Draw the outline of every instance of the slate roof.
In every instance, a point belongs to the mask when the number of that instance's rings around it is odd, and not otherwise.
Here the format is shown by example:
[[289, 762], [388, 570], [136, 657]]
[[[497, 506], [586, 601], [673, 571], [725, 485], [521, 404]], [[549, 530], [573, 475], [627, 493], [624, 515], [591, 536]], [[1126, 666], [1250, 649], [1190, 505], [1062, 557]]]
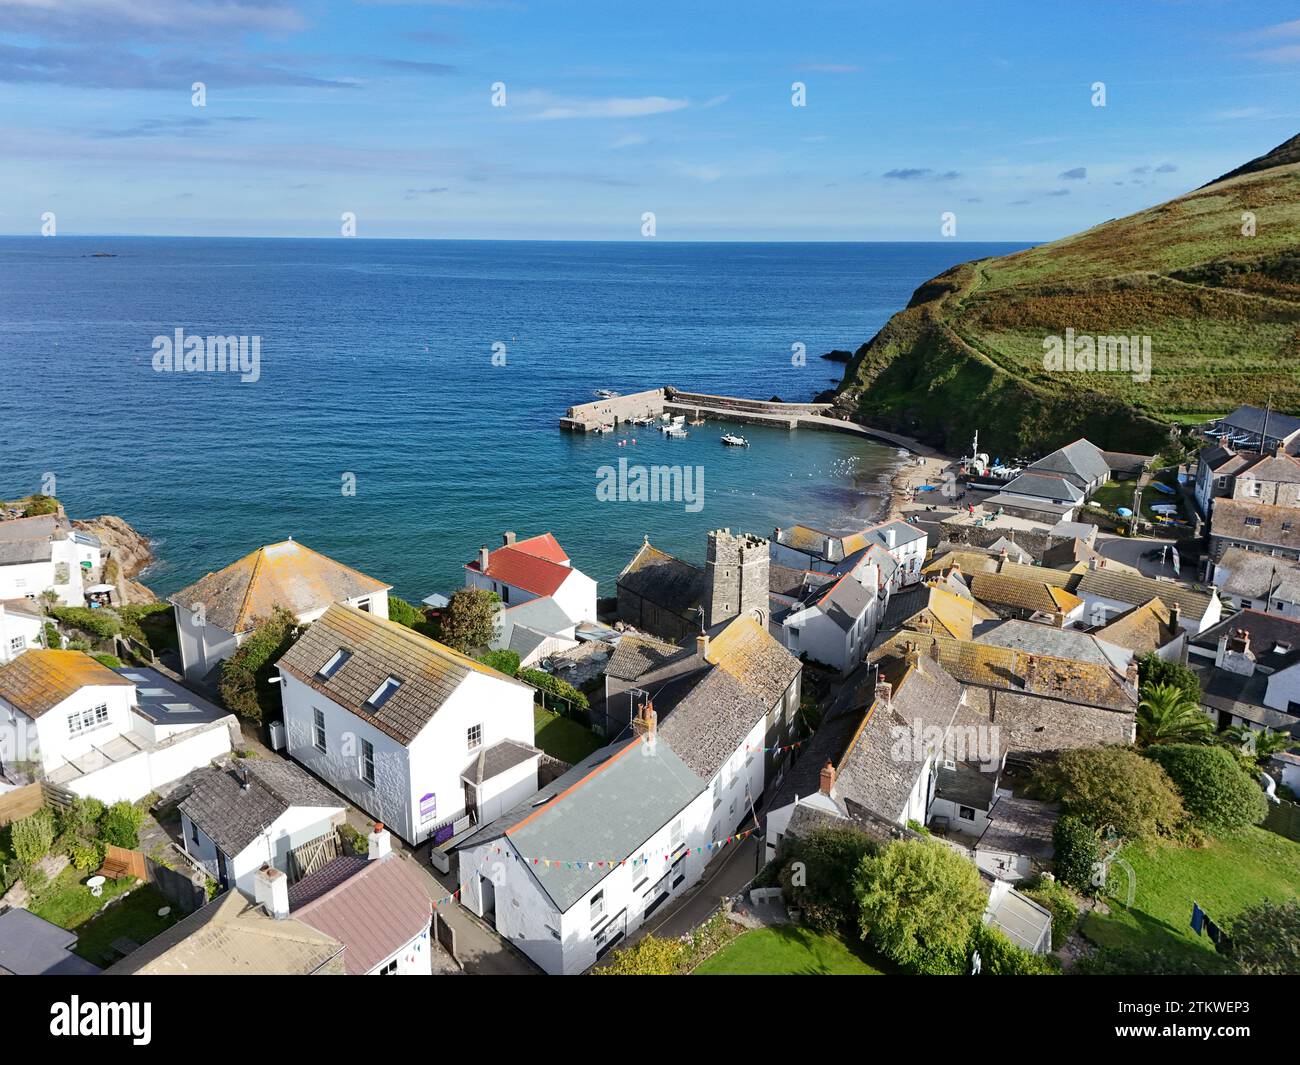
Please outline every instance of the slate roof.
[[265, 829], [292, 807], [319, 807], [343, 810], [345, 803], [292, 762], [276, 758], [258, 758], [237, 761], [228, 767], [210, 767], [200, 777], [178, 808], [229, 857], [235, 857], [260, 836]]
[[[344, 963], [348, 975], [364, 975], [388, 959], [430, 927], [434, 907], [419, 874], [394, 852], [379, 860], [343, 854], [289, 888], [290, 917], [345, 945]], [[425, 941], [424, 950], [432, 950], [432, 941]]]
[[942, 768], [936, 776], [935, 797], [959, 804], [987, 811], [992, 804], [998, 774], [991, 772], [985, 772], [965, 762], [956, 762], [954, 768]]
[[566, 630], [574, 628], [576, 619], [570, 618], [552, 596], [542, 596], [503, 610], [499, 613], [500, 626], [491, 642], [492, 649], [507, 648], [516, 652], [524, 659], [549, 638], [557, 636]]
[[[279, 667], [406, 746], [421, 732], [441, 706], [471, 673], [479, 673], [506, 684], [524, 685], [471, 658], [399, 624], [343, 604], [333, 604], [278, 661]], [[377, 711], [365, 706], [370, 697], [389, 676], [401, 681], [400, 686]], [[341, 648], [351, 655], [329, 678], [323, 679], [317, 674]]]
[[78, 939], [78, 933], [66, 930], [22, 908], [14, 907], [0, 914], [0, 974], [23, 976], [55, 975], [60, 976], [85, 976], [98, 975], [101, 969], [71, 952]]
[[[844, 631], [849, 631], [876, 598], [877, 593], [862, 581], [861, 561], [858, 566], [844, 572], [837, 577], [809, 581], [804, 596], [791, 612], [813, 608], [818, 609]], [[810, 577], [825, 576], [809, 574]], [[863, 562], [868, 560], [863, 556]]]
[[131, 686], [131, 682], [82, 651], [42, 649], [30, 649], [0, 667], [0, 696], [34, 720], [57, 706], [85, 686]]
[[997, 615], [981, 604], [935, 584], [923, 583], [899, 590], [890, 597], [880, 628], [883, 633], [903, 627], [921, 631], [928, 620], [931, 631], [959, 638], [970, 639], [975, 622], [995, 619]]
[[46, 562], [52, 559], [52, 541], [66, 536], [57, 515], [51, 514], [0, 521], [0, 565]]
[[652, 546], [647, 538], [617, 578], [617, 585], [648, 601], [680, 614], [687, 614], [700, 604], [704, 593], [705, 576], [703, 570]]
[[1064, 589], [1045, 581], [1029, 580], [1000, 573], [995, 574], [978, 572], [971, 575], [970, 586], [972, 594], [976, 599], [988, 604], [1045, 613], [1070, 613], [1083, 605], [1083, 600]]
[[1117, 616], [1094, 633], [1097, 639], [1128, 650], [1139, 655], [1156, 651], [1178, 637], [1183, 630], [1180, 625], [1174, 624], [1170, 608], [1157, 597], [1140, 606], [1135, 607]]
[[1060, 814], [1060, 806], [1034, 800], [1004, 796], [997, 801], [989, 815], [990, 821], [976, 845], [976, 850], [993, 850], [1030, 857], [1042, 861], [1050, 860], [1054, 853], [1053, 828]]
[[1270, 674], [1257, 670], [1251, 675], [1240, 674], [1214, 667], [1212, 663], [1193, 660], [1189, 664], [1201, 680], [1201, 704], [1276, 731], [1296, 732], [1300, 719], [1297, 715], [1265, 705]]
[[1225, 549], [1215, 568], [1227, 571], [1227, 576], [1220, 584], [1221, 591], [1232, 596], [1253, 600], [1257, 599], [1282, 600], [1289, 603], [1300, 603], [1300, 564], [1264, 554], [1235, 547]]
[[[600, 749], [501, 818], [470, 836], [460, 847], [462, 855], [477, 846], [506, 837], [558, 910], [567, 911], [611, 871], [608, 865], [592, 865], [593, 860], [622, 861], [636, 858], [644, 844], [663, 827], [671, 823], [707, 786], [660, 735], [652, 756], [643, 756], [644, 737], [625, 741]], [[509, 860], [510, 847], [500, 843], [500, 860]], [[534, 865], [533, 858], [547, 860]]]
[[1081, 438], [1039, 459], [1027, 468], [1031, 471], [1044, 471], [1062, 475], [1081, 488], [1091, 482], [1108, 480], [1111, 471], [1103, 452], [1089, 441]]
[[799, 660], [770, 635], [764, 627], [748, 617], [736, 617], [710, 639], [705, 658], [708, 667], [688, 673], [650, 694], [660, 719], [659, 732], [693, 771], [708, 781], [742, 744], [745, 738], [783, 696], [802, 668]]
[[[934, 643], [939, 643], [939, 663], [954, 677], [967, 684], [1019, 692], [1069, 703], [1101, 707], [1111, 710], [1133, 712], [1138, 697], [1131, 686], [1110, 666], [1047, 655], [1032, 654], [1018, 649], [931, 636], [912, 632], [903, 632], [890, 637], [868, 655], [869, 662], [897, 654], [908, 641], [918, 645], [923, 659], [928, 656]], [[1028, 679], [1032, 660], [1034, 678]]]
[[1264, 434], [1266, 421], [1268, 437], [1285, 440], [1300, 432], [1300, 418], [1273, 411], [1268, 411], [1246, 403], [1218, 422], [1241, 432], [1254, 434], [1258, 436]]
[[537, 758], [542, 752], [532, 745], [505, 738], [490, 747], [482, 748], [462, 773], [462, 778], [476, 785], [493, 778], [527, 761]]
[[973, 642], [1024, 651], [1033, 654], [1064, 658], [1107, 666], [1123, 672], [1133, 656], [1131, 650], [1104, 640], [1100, 635], [1023, 620], [1010, 619], [979, 628]]
[[1213, 592], [1200, 592], [1182, 584], [1099, 568], [1081, 573], [1073, 590], [1080, 597], [1094, 596], [1113, 600], [1133, 606], [1141, 605], [1159, 597], [1165, 604], [1177, 603], [1184, 616], [1196, 619], [1202, 618], [1209, 609]]
[[275, 919], [236, 890], [230, 890], [172, 926], [106, 970], [105, 975], [310, 975], [320, 973], [343, 974], [340, 956], [346, 952], [343, 943], [296, 919]]
[[916, 751], [910, 743], [899, 746], [899, 737], [920, 734], [923, 738], [930, 728], [949, 729], [961, 700], [961, 686], [944, 668], [923, 654], [916, 664], [909, 665], [899, 656], [882, 661], [880, 676], [894, 685], [889, 703], [875, 697], [859, 729], [836, 766], [836, 792], [891, 820], [897, 821], [924, 765], [924, 754], [942, 757], [942, 751]]
[[1211, 517], [1210, 535], [1215, 538], [1247, 541], [1300, 551], [1300, 508], [1279, 506], [1238, 499], [1221, 498], [1215, 501]]
[[1083, 500], [1084, 494], [1081, 488], [1064, 476], [1059, 474], [1029, 470], [1017, 476], [1003, 486], [999, 495], [1024, 495], [1051, 502], [1062, 501], [1077, 503]]
[[624, 633], [619, 640], [605, 667], [606, 675], [620, 680], [633, 681], [647, 673], [656, 670], [683, 653], [683, 649], [675, 645], [646, 634], [638, 633]]
[[1250, 648], [1256, 656], [1271, 652], [1280, 647], [1287, 648], [1287, 653], [1300, 650], [1300, 619], [1274, 613], [1267, 613], [1254, 609], [1245, 609], [1236, 613], [1194, 637], [1191, 642], [1198, 647], [1217, 651], [1218, 641], [1224, 635], [1231, 636], [1237, 629], [1244, 629], [1249, 635]]
[[274, 607], [282, 606], [298, 617], [319, 611], [330, 604], [376, 592], [389, 590], [390, 586], [316, 552], [302, 544], [289, 540], [259, 548], [223, 569], [209, 574], [170, 597], [169, 601], [185, 610], [202, 603], [207, 622], [235, 634], [248, 632], [270, 615]]

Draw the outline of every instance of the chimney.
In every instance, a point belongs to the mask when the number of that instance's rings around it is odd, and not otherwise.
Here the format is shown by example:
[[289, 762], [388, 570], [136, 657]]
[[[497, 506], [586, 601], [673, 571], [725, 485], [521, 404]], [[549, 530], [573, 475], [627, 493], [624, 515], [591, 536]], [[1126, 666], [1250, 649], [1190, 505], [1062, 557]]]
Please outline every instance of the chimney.
[[829, 759], [820, 771], [820, 793], [829, 797], [833, 796], [836, 778], [836, 771]]
[[1137, 656], [1135, 654], [1128, 662], [1126, 670], [1126, 679], [1129, 684], [1136, 689], [1139, 682], [1139, 668]]
[[920, 668], [920, 654], [918, 646], [915, 642], [909, 641], [906, 646], [905, 657], [905, 661], [909, 667]]
[[514, 545], [516, 541], [516, 534], [512, 531], [507, 531], [503, 533], [503, 546], [509, 547]]
[[278, 920], [287, 918], [289, 914], [288, 885], [287, 876], [279, 870], [264, 863], [255, 876], [255, 901], [262, 906], [268, 915]]
[[1180, 607], [1177, 602], [1170, 604], [1169, 611], [1170, 626], [1176, 636], [1181, 625], [1180, 616]]
[[940, 648], [937, 638], [931, 642], [929, 653], [930, 658], [935, 662], [940, 662]]
[[1232, 631], [1229, 647], [1231, 651], [1245, 655], [1249, 653], [1250, 649], [1250, 639], [1249, 632], [1241, 627]]
[[376, 860], [388, 857], [391, 853], [391, 835], [384, 827], [382, 823], [377, 822], [368, 837], [368, 860]]
[[1226, 632], [1219, 638], [1217, 646], [1215, 662], [1216, 668], [1221, 668], [1227, 653], [1228, 641], [1228, 636]]
[[1282, 440], [1278, 440], [1275, 445], [1273, 452], [1274, 457], [1278, 458], [1282, 458], [1287, 456], [1286, 444]]
[[251, 788], [251, 783], [248, 770], [245, 765], [239, 764], [236, 771], [240, 782], [241, 789], [248, 792]]
[[647, 701], [639, 706], [637, 715], [632, 724], [633, 737], [639, 737], [645, 735], [654, 736], [657, 728], [657, 715], [653, 707], [653, 701]]
[[1008, 551], [1005, 545], [1000, 549], [999, 557], [1002, 562], [1006, 561], [1008, 557]]
[[892, 707], [892, 684], [886, 680], [878, 679], [875, 689], [875, 697], [876, 701], [883, 703], [886, 708]]
[[1088, 566], [1089, 570], [1094, 571], [1098, 568], [1098, 559], [1095, 554], [1088, 559]]
[[954, 562], [949, 572], [951, 576], [962, 577], [962, 570], [959, 563]]
[[697, 657], [702, 660], [706, 658], [709, 647], [709, 637], [707, 633], [702, 633], [696, 636]]
[[489, 565], [489, 550], [485, 544], [479, 548], [478, 563], [480, 572], [486, 573]]
[[1066, 617], [1065, 612], [1057, 611], [1053, 613], [1053, 624], [1055, 628], [1064, 629], [1066, 626]]
[[893, 527], [885, 529], [885, 538], [887, 546], [891, 551], [896, 547], [896, 531]]
[[1026, 660], [1024, 670], [1024, 686], [1027, 688], [1032, 687], [1036, 681], [1038, 665], [1036, 656], [1029, 655]]

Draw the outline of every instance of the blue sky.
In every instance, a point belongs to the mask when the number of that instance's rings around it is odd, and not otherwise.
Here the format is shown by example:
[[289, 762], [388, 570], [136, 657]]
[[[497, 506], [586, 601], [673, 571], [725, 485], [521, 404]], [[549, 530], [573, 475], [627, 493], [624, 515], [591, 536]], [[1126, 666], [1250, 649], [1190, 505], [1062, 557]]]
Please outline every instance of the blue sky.
[[[942, 213], [956, 214], [958, 240], [1048, 240], [1193, 188], [1300, 132], [1300, 8], [1273, 2], [988, 3], [568, 2], [561, 0], [0, 0], [0, 233], [36, 235], [43, 212], [55, 211], [60, 234], [336, 236], [343, 211], [355, 212], [359, 237], [640, 239], [642, 214], [654, 212], [659, 240], [939, 240]], [[194, 81], [206, 83], [206, 107], [191, 106]], [[1092, 106], [1092, 84], [1105, 82], [1106, 107]], [[794, 82], [806, 85], [806, 107], [791, 106]], [[492, 107], [492, 85], [505, 84], [506, 107]]]

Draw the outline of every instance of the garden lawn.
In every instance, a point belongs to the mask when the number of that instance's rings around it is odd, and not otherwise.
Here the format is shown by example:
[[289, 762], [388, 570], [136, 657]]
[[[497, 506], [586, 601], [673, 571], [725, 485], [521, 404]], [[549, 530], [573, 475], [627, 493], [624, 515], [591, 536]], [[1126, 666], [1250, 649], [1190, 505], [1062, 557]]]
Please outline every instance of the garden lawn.
[[747, 932], [694, 969], [695, 975], [883, 975], [896, 971], [889, 963], [871, 954], [864, 945], [848, 942], [833, 934], [819, 933], [796, 925], [778, 925]]
[[[168, 928], [182, 916], [157, 889], [150, 885], [142, 885], [80, 927], [75, 953], [95, 964], [104, 965], [109, 961], [112, 942], [120, 938], [126, 938], [142, 945]], [[158, 910], [171, 906], [171, 912], [165, 917], [159, 917]]]
[[569, 764], [575, 764], [603, 745], [603, 741], [588, 729], [560, 715], [534, 706], [535, 745], [551, 756]]
[[86, 877], [69, 865], [61, 874], [35, 894], [28, 908], [38, 916], [65, 929], [75, 931], [92, 918], [110, 900], [126, 892], [138, 882], [130, 878], [106, 881], [100, 898], [94, 897], [82, 881]]
[[1266, 899], [1280, 901], [1300, 895], [1300, 845], [1265, 829], [1252, 827], [1240, 834], [1216, 839], [1200, 850], [1159, 843], [1133, 843], [1123, 849], [1120, 856], [1132, 866], [1135, 883], [1133, 908], [1124, 907], [1128, 878], [1116, 862], [1110, 869], [1111, 915], [1088, 914], [1082, 924], [1083, 935], [1100, 946], [1143, 949], [1214, 949], [1207, 937], [1197, 937], [1189, 926], [1194, 901], [1218, 924], [1223, 927], [1243, 908]]

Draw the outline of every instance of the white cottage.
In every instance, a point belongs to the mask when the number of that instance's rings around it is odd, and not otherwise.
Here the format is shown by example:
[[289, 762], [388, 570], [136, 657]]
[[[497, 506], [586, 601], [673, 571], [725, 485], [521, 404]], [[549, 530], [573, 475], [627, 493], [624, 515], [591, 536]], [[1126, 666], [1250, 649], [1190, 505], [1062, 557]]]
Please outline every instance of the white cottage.
[[0, 744], [0, 763], [8, 777], [41, 779], [75, 793], [105, 802], [135, 801], [231, 751], [232, 736], [238, 737], [238, 722], [222, 710], [176, 686], [152, 670], [126, 668], [114, 671], [80, 651], [29, 650], [0, 668], [0, 726], [6, 734]]
[[473, 823], [490, 820], [536, 789], [540, 751], [533, 746], [533, 689], [408, 628], [350, 606], [333, 604], [278, 662], [289, 755], [411, 845], [432, 837], [439, 842]]
[[0, 664], [10, 661], [29, 649], [43, 647], [42, 633], [44, 621], [40, 608], [34, 600], [26, 599], [0, 600]]
[[[465, 587], [493, 591], [499, 595], [504, 606], [510, 608], [535, 599], [550, 598], [563, 618], [550, 623], [552, 634], [572, 633], [573, 626], [582, 621], [595, 621], [597, 617], [597, 582], [572, 566], [570, 558], [550, 532], [519, 541], [513, 532], [505, 532], [501, 547], [491, 551], [485, 546], [480, 549], [478, 557], [465, 565]], [[567, 626], [561, 623], [567, 617]], [[541, 619], [535, 615], [534, 623]]]
[[99, 572], [101, 563], [101, 543], [94, 535], [71, 527], [65, 518], [55, 514], [0, 521], [0, 599], [33, 598], [48, 590], [55, 591], [61, 606], [85, 606], [85, 590], [89, 579]]
[[392, 587], [291, 540], [259, 548], [221, 570], [210, 574], [171, 596], [184, 674], [188, 678], [204, 678], [234, 653], [246, 638], [279, 606], [289, 609], [301, 624], [311, 623], [333, 603], [344, 603], [383, 618], [388, 618], [388, 592]]

